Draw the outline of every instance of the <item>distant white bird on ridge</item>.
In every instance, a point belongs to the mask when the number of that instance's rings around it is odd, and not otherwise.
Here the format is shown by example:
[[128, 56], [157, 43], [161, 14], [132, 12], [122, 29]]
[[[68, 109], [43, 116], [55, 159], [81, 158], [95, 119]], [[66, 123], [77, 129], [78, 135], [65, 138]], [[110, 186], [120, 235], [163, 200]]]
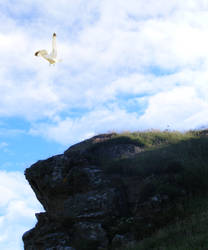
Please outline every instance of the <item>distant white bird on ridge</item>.
[[36, 52], [35, 51], [35, 56], [40, 56], [47, 60], [48, 62], [49, 60], [49, 65], [53, 64], [54, 66], [55, 64], [56, 63], [62, 61], [58, 59], [57, 58], [57, 54], [56, 39], [56, 33], [53, 33], [52, 42], [52, 51], [49, 55], [48, 52], [45, 50], [40, 50]]

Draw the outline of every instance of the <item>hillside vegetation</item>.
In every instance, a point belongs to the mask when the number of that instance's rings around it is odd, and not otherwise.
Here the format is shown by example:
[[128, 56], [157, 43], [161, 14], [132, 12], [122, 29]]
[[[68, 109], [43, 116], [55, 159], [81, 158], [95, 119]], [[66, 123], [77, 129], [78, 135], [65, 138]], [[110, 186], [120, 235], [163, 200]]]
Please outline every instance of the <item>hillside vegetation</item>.
[[37, 162], [25, 171], [26, 178], [46, 211], [35, 215], [38, 221], [35, 227], [23, 235], [25, 249], [59, 249], [72, 248], [78, 250], [164, 250], [208, 250], [208, 130], [182, 132], [172, 131], [152, 131], [100, 134], [72, 146], [63, 153]]
[[[86, 152], [86, 158], [97, 164], [103, 166], [104, 171], [125, 176], [137, 176], [143, 179], [148, 177], [161, 176], [167, 174], [174, 176], [175, 180], [175, 184], [177, 184], [184, 188], [188, 194], [200, 193], [200, 194], [208, 192], [208, 130], [198, 131], [190, 131], [183, 133], [166, 131], [162, 132], [153, 130], [153, 131], [115, 134], [112, 134], [111, 138], [97, 143], [89, 143]], [[139, 152], [131, 155], [125, 155], [126, 151], [122, 152], [112, 152], [120, 144], [133, 144], [140, 148]], [[155, 191], [161, 188], [162, 183], [158, 184], [156, 180], [156, 183], [152, 183]], [[110, 148], [112, 154], [106, 153], [106, 148]], [[113, 156], [115, 155], [120, 155], [117, 157]]]
[[[130, 250], [147, 250], [151, 249], [166, 250], [180, 249], [181, 250], [189, 250], [208, 249], [208, 169], [208, 130], [190, 131], [182, 133], [175, 131], [151, 131], [130, 133], [114, 134], [108, 140], [94, 144], [88, 144], [87, 157], [97, 164], [100, 164], [107, 173], [123, 176], [135, 176], [140, 179], [140, 202], [146, 202], [153, 197], [157, 200], [163, 202], [167, 209], [151, 221], [152, 229], [148, 230], [144, 229], [144, 233], [141, 237], [141, 241], [128, 248]], [[114, 157], [106, 157], [102, 148], [107, 148], [113, 145], [126, 144], [133, 144], [141, 149], [138, 153], [128, 156], [120, 154], [118, 158]], [[141, 227], [135, 224], [127, 222], [126, 225], [126, 231], [131, 230], [137, 230], [141, 233]], [[165, 203], [164, 197], [169, 197]], [[120, 249], [127, 249], [126, 246]]]

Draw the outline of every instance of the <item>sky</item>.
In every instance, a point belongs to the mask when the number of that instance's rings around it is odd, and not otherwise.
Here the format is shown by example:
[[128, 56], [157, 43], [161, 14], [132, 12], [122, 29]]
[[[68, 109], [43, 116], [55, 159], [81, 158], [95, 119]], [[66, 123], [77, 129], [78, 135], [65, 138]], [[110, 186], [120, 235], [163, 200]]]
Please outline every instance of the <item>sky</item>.
[[[146, 130], [153, 129], [187, 130], [207, 127], [208, 119], [208, 0], [156, 0], [48, 0], [0, 0], [0, 71], [0, 230], [0, 249], [9, 250], [23, 250], [22, 234], [33, 227], [36, 222], [35, 213], [44, 211], [24, 177], [24, 170], [37, 161], [64, 152], [69, 146], [99, 133]], [[58, 57], [63, 61], [53, 66], [49, 66], [48, 62], [42, 58], [33, 56], [36, 51], [42, 49], [51, 50], [51, 38], [55, 31], [57, 36]]]

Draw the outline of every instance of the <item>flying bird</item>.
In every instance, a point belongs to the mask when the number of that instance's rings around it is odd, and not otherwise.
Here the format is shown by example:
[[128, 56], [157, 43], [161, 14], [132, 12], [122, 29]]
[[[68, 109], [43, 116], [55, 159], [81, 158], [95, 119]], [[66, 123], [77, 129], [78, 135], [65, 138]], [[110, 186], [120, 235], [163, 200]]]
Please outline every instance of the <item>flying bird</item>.
[[56, 39], [56, 33], [53, 33], [52, 42], [52, 50], [50, 54], [48, 54], [47, 50], [40, 50], [36, 52], [35, 51], [35, 56], [40, 56], [47, 60], [48, 62], [49, 60], [49, 65], [53, 64], [54, 66], [56, 62], [60, 62], [62, 60], [57, 59], [57, 54]]

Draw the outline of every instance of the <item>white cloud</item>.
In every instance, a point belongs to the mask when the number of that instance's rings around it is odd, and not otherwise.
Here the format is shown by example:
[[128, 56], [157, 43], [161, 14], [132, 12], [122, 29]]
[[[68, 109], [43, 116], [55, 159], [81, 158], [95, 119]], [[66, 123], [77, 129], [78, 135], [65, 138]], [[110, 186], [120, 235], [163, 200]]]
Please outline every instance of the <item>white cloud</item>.
[[41, 124], [37, 124], [31, 129], [30, 133], [34, 135], [40, 135], [51, 140], [54, 140], [65, 145], [73, 144], [83, 139], [85, 139], [96, 134], [112, 131], [119, 132], [126, 130], [134, 131], [155, 128], [165, 130], [169, 125], [169, 129], [178, 130], [184, 130], [193, 129], [202, 125], [208, 124], [208, 104], [206, 100], [202, 99], [194, 88], [189, 86], [181, 87], [174, 86], [176, 87], [169, 89], [165, 87], [163, 91], [149, 97], [137, 98], [133, 101], [141, 105], [145, 102], [147, 107], [144, 111], [143, 115], [138, 115], [139, 110], [130, 113], [114, 104], [109, 106], [97, 108], [97, 109], [84, 115], [80, 118], [74, 119], [67, 118], [63, 119], [59, 118], [52, 124], [45, 123]]
[[[156, 95], [150, 98], [148, 107], [146, 110], [144, 116], [140, 117], [140, 121], [143, 126], [155, 128], [164, 129], [169, 125], [171, 129], [176, 129], [180, 130], [193, 129], [197, 127], [201, 124], [207, 124], [208, 108], [208, 103], [199, 98], [199, 97], [193, 87], [179, 87], [169, 91], [163, 92]], [[202, 119], [197, 119], [200, 117]]]
[[[59, 141], [75, 140], [69, 135], [71, 127], [77, 127], [73, 137], [84, 138], [86, 134], [93, 134], [106, 129], [113, 130], [116, 123], [110, 123], [112, 114], [116, 122], [122, 111], [128, 121], [130, 116], [140, 124], [144, 124], [137, 126], [163, 127], [158, 115], [157, 108], [152, 108], [155, 101], [166, 93], [171, 93], [174, 98], [166, 100], [166, 106], [172, 110], [174, 99], [183, 104], [183, 100], [177, 98], [176, 86], [192, 88], [197, 98], [195, 104], [198, 108], [194, 110], [190, 101], [185, 102], [186, 107], [180, 114], [169, 111], [170, 121], [176, 127], [187, 119], [195, 119], [202, 105], [206, 106], [208, 100], [206, 83], [208, 64], [207, 56], [208, 52], [207, 46], [208, 38], [207, 26], [208, 20], [207, 16], [208, 8], [203, 0], [199, 1], [190, 0], [185, 2], [178, 1], [170, 2], [162, 0], [156, 2], [152, 0], [147, 2], [132, 0], [128, 3], [124, 1], [92, 1], [86, 4], [83, 0], [70, 2], [70, 8], [68, 8], [69, 2], [64, 0], [59, 2], [55, 1], [45, 2], [40, 5], [40, 1], [33, 1], [29, 4], [25, 1], [20, 1], [14, 6], [13, 2], [9, 1], [4, 6], [11, 11], [12, 15], [3, 14], [1, 18], [6, 21], [8, 28], [6, 32], [3, 26], [0, 30], [0, 50], [4, 59], [0, 63], [2, 70], [0, 77], [0, 91], [3, 95], [0, 101], [0, 116], [19, 116], [30, 121], [33, 131], [43, 131], [46, 124], [38, 121], [42, 119], [50, 119], [46, 126], [50, 128], [48, 132], [37, 133]], [[47, 63], [39, 58], [34, 58], [34, 50], [51, 47], [51, 35], [54, 30], [58, 33], [58, 49], [63, 58], [63, 63], [58, 64], [54, 67], [48, 67]], [[139, 109], [132, 115], [125, 106], [125, 95], [132, 95], [142, 99], [146, 94], [146, 101], [149, 105], [143, 116], [139, 118]], [[78, 117], [69, 117], [72, 109], [81, 109], [86, 110]], [[101, 113], [110, 124], [103, 126], [102, 122], [95, 122]], [[110, 106], [112, 102], [117, 105], [117, 109], [113, 110], [101, 107]], [[88, 119], [92, 119], [92, 123], [84, 128], [85, 120], [89, 123]], [[120, 108], [118, 102], [123, 94], [123, 104]], [[31, 14], [29, 21], [25, 22], [24, 16]], [[158, 102], [158, 108], [164, 109], [162, 102]], [[126, 129], [133, 128], [125, 120]], [[64, 140], [61, 130], [68, 134]], [[69, 114], [62, 117], [62, 113]], [[78, 128], [82, 130], [86, 132], [79, 132]], [[57, 123], [56, 117], [60, 117]], [[187, 95], [187, 99], [192, 97]], [[188, 124], [184, 127], [189, 128]]]
[[[208, 69], [207, 50], [208, 35], [205, 23], [208, 22], [206, 6], [203, 1], [187, 1], [183, 3], [176, 1], [170, 3], [163, 0], [146, 2], [132, 0], [127, 3], [123, 1], [93, 1], [87, 3], [80, 1], [70, 1], [70, 9], [68, 1], [53, 1], [47, 2], [33, 1], [29, 4], [25, 1], [19, 1], [15, 4], [9, 1], [3, 6], [13, 12], [12, 16], [3, 14], [2, 18], [7, 25], [7, 31], [2, 27], [0, 31], [0, 52], [3, 58], [0, 62], [2, 69], [0, 76], [0, 91], [2, 95], [0, 102], [0, 116], [12, 116], [16, 115], [28, 120], [33, 121], [45, 118], [53, 119], [62, 112], [78, 107], [94, 109], [96, 107], [112, 100], [116, 102], [118, 93], [138, 94], [142, 92], [151, 95], [162, 91], [166, 88], [172, 89], [176, 83], [180, 85], [194, 84], [189, 75], [194, 75], [201, 68]], [[48, 67], [47, 63], [39, 58], [34, 57], [34, 52], [38, 49], [51, 47], [51, 34], [57, 28], [59, 52], [63, 55], [63, 62], [55, 67]], [[164, 73], [170, 70], [169, 76], [154, 76], [149, 68]], [[205, 88], [206, 82], [206, 77], [204, 73], [200, 88]], [[25, 22], [24, 16], [31, 14], [29, 21]], [[186, 78], [186, 84], [180, 77]], [[115, 12], [118, 18], [113, 18]]]
[[46, 124], [48, 123], [39, 124], [31, 129], [30, 133], [34, 135], [41, 135], [45, 137], [56, 141], [65, 145], [69, 145], [69, 143], [74, 143], [87, 138], [94, 135], [94, 134], [103, 133], [107, 131], [113, 131], [117, 132], [126, 130], [126, 128], [131, 129], [137, 129], [138, 121], [138, 117], [136, 113], [128, 113], [124, 110], [121, 109], [115, 105], [111, 105], [110, 107], [100, 107], [100, 108], [90, 112], [80, 118], [74, 119], [67, 118], [65, 119], [61, 119], [57, 120], [55, 124]]
[[43, 209], [37, 200], [34, 194], [29, 185], [26, 181], [23, 174], [19, 172], [12, 172], [0, 171], [0, 194], [1, 192], [0, 205], [0, 249], [9, 250], [19, 250], [23, 248], [22, 237], [23, 233], [28, 230], [34, 227], [36, 221], [35, 217], [35, 213], [38, 212], [43, 211]]
[[[68, 1], [51, 1], [49, 6], [47, 1], [39, 5], [40, 1], [33, 1], [29, 4], [25, 1], [19, 1], [15, 4], [9, 0], [6, 4], [0, 3], [8, 10], [12, 11], [13, 15], [2, 14], [1, 18], [7, 26], [7, 31], [1, 26], [0, 33], [0, 51], [3, 58], [0, 62], [2, 69], [0, 76], [0, 91], [2, 95], [0, 102], [0, 116], [19, 116], [32, 122], [41, 119], [48, 118], [52, 121], [63, 112], [70, 112], [74, 108], [90, 109], [92, 114], [99, 107], [110, 101], [116, 103], [120, 94], [137, 95], [143, 94], [152, 98], [162, 92], [174, 90], [176, 86], [192, 86], [203, 102], [207, 102], [207, 89], [206, 84], [208, 64], [207, 56], [208, 52], [207, 46], [208, 38], [207, 26], [208, 20], [207, 15], [208, 9], [204, 1], [189, 1], [183, 2], [179, 1], [169, 2], [163, 0], [146, 2], [132, 0], [127, 3], [123, 1], [92, 1], [87, 4], [82, 0], [70, 2], [70, 8], [65, 7], [69, 5]], [[43, 48], [50, 48], [51, 44], [50, 35], [57, 28], [58, 38], [58, 47], [64, 58], [63, 63], [49, 68], [47, 63], [39, 58], [34, 58], [34, 51]], [[28, 15], [34, 11], [28, 22], [25, 22], [24, 15]], [[76, 123], [71, 117], [60, 119]], [[187, 106], [187, 110], [191, 110], [193, 106]], [[83, 113], [83, 117], [89, 116], [87, 113]], [[171, 119], [180, 124], [180, 120]], [[118, 18], [113, 18], [115, 12]], [[183, 119], [179, 115], [177, 119]], [[44, 21], [41, 26], [40, 20]]]

